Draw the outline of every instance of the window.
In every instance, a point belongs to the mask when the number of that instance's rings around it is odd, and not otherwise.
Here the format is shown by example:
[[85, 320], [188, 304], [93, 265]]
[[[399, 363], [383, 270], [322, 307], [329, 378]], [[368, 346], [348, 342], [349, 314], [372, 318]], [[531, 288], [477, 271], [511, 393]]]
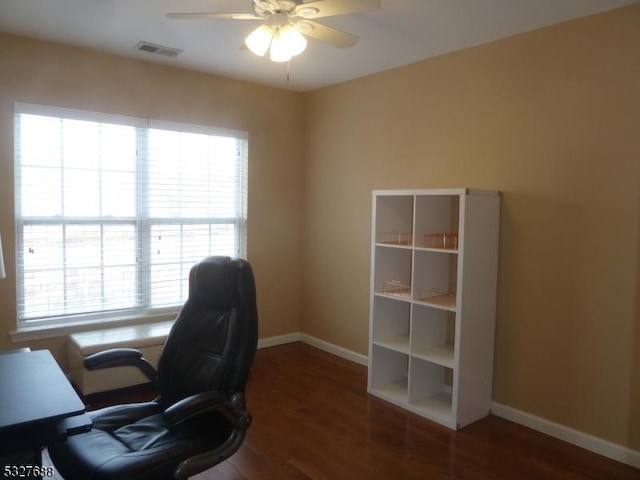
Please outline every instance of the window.
[[246, 133], [17, 103], [15, 111], [15, 147], [18, 297], [18, 318], [23, 326], [70, 320], [98, 320], [173, 311], [183, 303], [188, 293], [188, 272], [192, 265], [208, 255], [246, 256], [247, 144]]

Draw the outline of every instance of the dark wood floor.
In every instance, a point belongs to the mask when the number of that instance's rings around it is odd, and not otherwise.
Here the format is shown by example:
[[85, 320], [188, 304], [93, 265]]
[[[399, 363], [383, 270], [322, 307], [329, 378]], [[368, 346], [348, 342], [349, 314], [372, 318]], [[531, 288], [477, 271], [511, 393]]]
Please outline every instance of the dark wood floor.
[[489, 416], [457, 433], [366, 394], [366, 368], [301, 343], [259, 349], [247, 389], [247, 403], [255, 419], [244, 444], [235, 456], [216, 467], [196, 476], [194, 480], [315, 479], [423, 479], [515, 480], [640, 479], [640, 471], [497, 417]]

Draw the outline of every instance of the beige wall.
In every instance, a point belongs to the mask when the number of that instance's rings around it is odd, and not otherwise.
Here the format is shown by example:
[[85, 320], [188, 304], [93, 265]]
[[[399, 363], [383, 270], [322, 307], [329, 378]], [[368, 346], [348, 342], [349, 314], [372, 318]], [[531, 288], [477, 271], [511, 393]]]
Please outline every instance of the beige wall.
[[[9, 278], [0, 281], [0, 349], [11, 347], [8, 333], [16, 325], [14, 252], [13, 147], [13, 102], [35, 103], [249, 131], [248, 256], [254, 267], [259, 294], [260, 320], [260, 337], [266, 337], [299, 331], [301, 224], [302, 187], [301, 183], [303, 152], [301, 122], [305, 98], [299, 94], [198, 73], [175, 69], [57, 45], [0, 34], [0, 228]], [[65, 345], [62, 338], [30, 343], [32, 348], [51, 348], [64, 366], [65, 362]]]
[[302, 328], [306, 333], [361, 353], [367, 354], [370, 256], [371, 189], [392, 188], [473, 187], [502, 190], [498, 314], [496, 339], [494, 401], [632, 448], [640, 450], [640, 386], [640, 317], [638, 301], [640, 202], [640, 5], [501, 40], [313, 92], [308, 97], [304, 227]]

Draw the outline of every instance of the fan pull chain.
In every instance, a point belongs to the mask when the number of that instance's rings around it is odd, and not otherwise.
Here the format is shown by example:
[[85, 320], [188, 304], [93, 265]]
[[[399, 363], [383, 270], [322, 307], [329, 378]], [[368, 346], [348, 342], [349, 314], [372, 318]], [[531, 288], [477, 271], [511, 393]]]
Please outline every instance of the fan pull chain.
[[287, 63], [286, 81], [287, 84], [291, 83], [290, 82], [290, 60], [288, 60]]

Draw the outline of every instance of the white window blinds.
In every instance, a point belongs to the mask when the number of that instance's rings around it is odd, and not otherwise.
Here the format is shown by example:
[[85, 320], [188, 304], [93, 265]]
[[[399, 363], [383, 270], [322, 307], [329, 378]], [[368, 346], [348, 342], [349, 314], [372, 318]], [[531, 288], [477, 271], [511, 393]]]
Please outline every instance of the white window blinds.
[[15, 147], [18, 296], [18, 319], [23, 322], [86, 318], [104, 319], [174, 309], [182, 304], [188, 295], [188, 271], [195, 262], [209, 255], [246, 256], [247, 133], [23, 104], [17, 104], [15, 110]]

